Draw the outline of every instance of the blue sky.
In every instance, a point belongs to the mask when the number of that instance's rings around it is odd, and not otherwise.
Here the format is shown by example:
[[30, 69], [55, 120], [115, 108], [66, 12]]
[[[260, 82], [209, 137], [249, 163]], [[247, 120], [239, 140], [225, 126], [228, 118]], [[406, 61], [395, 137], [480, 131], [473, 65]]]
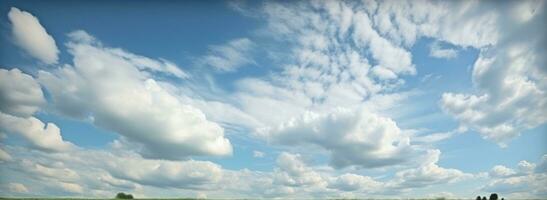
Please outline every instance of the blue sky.
[[306, 2], [186, 1], [79, 2], [63, 1], [1, 1], [0, 6], [0, 134], [0, 192], [6, 196], [110, 197], [121, 191], [140, 197], [279, 198], [396, 198], [427, 197], [470, 198], [495, 192], [505, 197], [545, 197], [547, 180], [547, 116], [545, 44], [545, 2], [525, 1], [499, 3], [471, 1], [451, 2], [370, 2], [322, 1]]

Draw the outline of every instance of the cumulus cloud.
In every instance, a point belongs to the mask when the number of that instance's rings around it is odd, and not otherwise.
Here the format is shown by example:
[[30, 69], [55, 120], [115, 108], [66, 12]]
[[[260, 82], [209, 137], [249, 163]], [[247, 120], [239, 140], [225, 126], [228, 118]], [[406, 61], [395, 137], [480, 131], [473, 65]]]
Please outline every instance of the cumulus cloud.
[[397, 126], [395, 122], [390, 119], [373, 114], [363, 109], [357, 111], [341, 110], [328, 114], [319, 114], [312, 112], [306, 113], [300, 117], [292, 119], [271, 130], [263, 130], [264, 137], [271, 138], [275, 142], [287, 145], [302, 144], [315, 144], [331, 151], [331, 164], [336, 167], [344, 167], [352, 165], [357, 165], [367, 167], [379, 167], [400, 164], [406, 161], [406, 158], [415, 151], [410, 145], [408, 136], [404, 135]]
[[159, 187], [188, 188], [197, 189], [207, 189], [212, 187], [216, 187], [216, 185], [222, 177], [222, 170], [220, 166], [211, 162], [205, 161], [195, 161], [191, 160], [187, 161], [167, 161], [149, 160], [137, 158], [121, 158], [121, 157], [114, 161], [107, 162], [107, 170], [111, 173], [113, 177], [138, 183], [143, 185], [147, 185]]
[[[382, 194], [396, 194], [401, 191], [397, 184], [402, 184], [402, 179], [410, 178], [414, 184], [418, 180], [437, 180], [428, 183], [438, 185], [447, 184], [441, 180], [449, 182], [456, 181], [444, 174], [450, 174], [451, 169], [437, 168], [434, 173], [427, 173], [427, 177], [418, 178], [410, 173], [381, 181], [371, 177], [353, 172], [341, 174], [322, 164], [318, 166], [310, 166], [300, 154], [284, 152], [280, 153], [276, 160], [274, 170], [268, 172], [245, 169], [235, 170], [223, 169], [220, 165], [207, 161], [188, 160], [184, 161], [172, 161], [152, 159], [147, 159], [134, 152], [121, 149], [110, 149], [96, 150], [79, 148], [74, 151], [51, 154], [39, 151], [29, 151], [23, 147], [6, 146], [7, 152], [13, 155], [17, 158], [0, 166], [0, 170], [15, 174], [22, 173], [18, 180], [26, 182], [32, 182], [37, 194], [63, 194], [69, 196], [77, 196], [82, 193], [102, 198], [112, 196], [111, 191], [126, 191], [141, 196], [158, 195], [155, 193], [165, 193], [190, 196], [200, 193], [205, 193], [212, 198], [220, 197], [231, 198], [281, 197], [294, 198], [334, 198], [351, 191], [356, 196], [368, 196]], [[432, 155], [426, 163], [436, 162], [434, 153]], [[426, 183], [413, 186], [414, 187], [424, 187]], [[423, 165], [420, 170], [424, 172]]]
[[42, 26], [37, 18], [31, 14], [27, 12], [19, 10], [18, 8], [12, 7], [8, 13], [8, 17], [12, 26], [12, 33], [16, 44], [25, 50], [30, 55], [47, 64], [57, 64], [59, 51], [52, 36], [48, 34], [44, 27]]
[[[7, 170], [13, 173], [22, 173], [27, 175], [18, 177], [26, 181], [33, 180], [37, 188], [52, 189], [67, 193], [95, 193], [100, 197], [106, 197], [102, 191], [107, 191], [108, 196], [112, 195], [111, 191], [121, 190], [126, 191], [141, 192], [142, 186], [151, 186], [155, 188], [163, 188], [191, 190], [210, 190], [224, 187], [221, 183], [225, 169], [213, 162], [189, 160], [183, 161], [174, 161], [151, 159], [147, 159], [131, 151], [119, 150], [95, 150], [79, 148], [74, 151], [51, 154], [38, 151], [22, 151], [22, 147], [9, 147], [9, 152], [18, 157], [2, 166], [2, 170]], [[59, 185], [52, 188], [48, 184]]]
[[370, 177], [366, 176], [359, 175], [355, 174], [347, 173], [335, 178], [329, 185], [329, 187], [338, 189], [344, 191], [354, 191], [359, 190], [374, 191], [379, 189], [379, 188], [384, 185], [380, 182], [376, 181]]
[[40, 71], [38, 79], [51, 95], [53, 106], [62, 114], [78, 119], [91, 119], [95, 125], [118, 133], [135, 144], [142, 154], [149, 157], [172, 159], [183, 159], [191, 155], [231, 155], [232, 147], [228, 139], [224, 138], [224, 129], [217, 124], [206, 119], [205, 114], [193, 106], [182, 103], [179, 97], [168, 90], [169, 83], [155, 81], [148, 70], [168, 73], [173, 72], [169, 66], [160, 64], [165, 63], [129, 53], [119, 49], [113, 49], [105, 47], [93, 37], [82, 31], [78, 31], [68, 35], [72, 38], [68, 45], [69, 51], [73, 56], [73, 66], [66, 65], [52, 72]]
[[429, 56], [437, 58], [441, 58], [450, 59], [457, 57], [458, 53], [458, 51], [454, 49], [448, 48], [442, 48], [438, 41], [436, 41], [430, 44], [430, 49]]
[[303, 186], [321, 184], [325, 184], [325, 183], [321, 176], [316, 172], [307, 166], [301, 159], [300, 154], [294, 154], [283, 152], [277, 157], [276, 163], [278, 167], [274, 174], [274, 180], [278, 183], [288, 186], [294, 186], [298, 187]]
[[483, 187], [480, 189], [486, 192], [497, 192], [506, 194], [510, 197], [529, 198], [535, 198], [547, 195], [547, 189], [544, 187], [547, 182], [547, 171], [537, 168], [546, 165], [547, 161], [547, 155], [543, 155], [538, 164], [530, 163], [527, 161], [519, 161], [517, 170], [500, 165], [493, 167], [492, 171], [490, 174], [491, 180]]
[[[547, 107], [546, 93], [547, 85], [544, 68], [547, 64], [546, 60], [541, 56], [546, 52], [545, 44], [547, 40], [545, 36], [546, 30], [542, 24], [545, 17], [545, 3], [537, 2], [534, 11], [536, 16], [525, 22], [517, 22], [508, 15], [498, 20], [506, 20], [511, 30], [521, 30], [503, 35], [495, 48], [482, 48], [478, 59], [474, 62], [472, 77], [474, 86], [477, 90], [477, 94], [446, 93], [442, 95], [441, 104], [443, 110], [459, 121], [462, 127], [470, 129], [481, 134], [483, 138], [491, 140], [502, 146], [506, 146], [509, 140], [519, 135], [523, 131], [539, 126], [547, 121], [547, 115], [543, 112]], [[528, 40], [521, 40], [524, 35]]]
[[516, 172], [514, 170], [501, 165], [497, 165], [495, 166], [494, 166], [489, 174], [492, 177], [508, 177], [516, 174]]
[[46, 124], [40, 120], [32, 116], [36, 112], [46, 103], [41, 87], [33, 77], [20, 71], [21, 70], [15, 68], [10, 70], [0, 69], [0, 130], [22, 136], [27, 141], [34, 147], [46, 151], [66, 151], [75, 148], [73, 144], [63, 140], [59, 129], [55, 124], [51, 123]]
[[433, 150], [428, 150], [428, 151], [422, 164], [417, 168], [412, 169], [408, 169], [400, 171], [395, 174], [395, 179], [391, 181], [388, 184], [389, 187], [398, 188], [415, 188], [432, 186], [433, 185], [450, 183], [472, 177], [472, 175], [468, 174], [456, 169], [451, 169], [443, 168], [437, 165], [441, 152], [437, 149]]
[[13, 116], [0, 112], [0, 129], [9, 133], [17, 134], [21, 136], [27, 140], [32, 146], [41, 150], [50, 151], [67, 151], [76, 147], [71, 143], [63, 140], [60, 130], [55, 124], [51, 123], [44, 124], [42, 121], [34, 117], [25, 118]]
[[256, 46], [252, 41], [247, 38], [240, 38], [229, 41], [225, 44], [221, 45], [214, 45], [209, 48], [209, 54], [199, 59], [198, 63], [208, 66], [212, 67], [219, 71], [223, 72], [227, 72], [236, 71], [240, 67], [251, 64], [255, 64], [255, 62], [252, 58], [250, 54]]
[[20, 117], [31, 117], [41, 106], [45, 104], [45, 100], [40, 86], [35, 79], [31, 76], [22, 72], [19, 69], [15, 68], [10, 70], [0, 69], [0, 111], [4, 113]]

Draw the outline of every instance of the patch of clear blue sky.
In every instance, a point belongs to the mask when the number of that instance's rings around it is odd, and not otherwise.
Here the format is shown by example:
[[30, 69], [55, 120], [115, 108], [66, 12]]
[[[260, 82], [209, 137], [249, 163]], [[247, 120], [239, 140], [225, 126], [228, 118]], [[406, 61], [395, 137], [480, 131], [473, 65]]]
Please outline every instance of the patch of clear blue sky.
[[466, 172], [475, 172], [486, 171], [495, 165], [504, 165], [512, 168], [516, 167], [519, 161], [526, 160], [530, 162], [537, 163], [541, 160], [541, 156], [547, 152], [547, 150], [544, 144], [547, 139], [546, 130], [547, 132], [547, 125], [543, 125], [533, 129], [522, 132], [520, 136], [512, 139], [506, 148], [502, 148], [496, 144], [490, 141], [482, 139], [476, 132], [469, 132], [457, 135], [449, 140], [440, 143], [436, 145], [443, 153], [440, 162], [441, 165], [460, 169]]
[[[103, 42], [108, 47], [121, 48], [133, 53], [153, 58], [163, 58], [174, 62], [184, 70], [197, 73], [209, 70], [195, 64], [195, 59], [207, 53], [209, 45], [221, 45], [231, 40], [246, 37], [251, 38], [258, 46], [252, 55], [257, 65], [247, 66], [234, 73], [217, 74], [210, 72], [219, 87], [229, 92], [233, 91], [233, 82], [244, 77], [260, 77], [270, 72], [279, 70], [279, 63], [267, 56], [270, 48], [281, 49], [285, 45], [256, 35], [256, 30], [265, 24], [258, 19], [246, 17], [229, 8], [225, 1], [130, 1], [111, 1], [107, 4], [94, 1], [32, 1], [0, 1], [0, 44], [0, 67], [5, 68], [17, 67], [28, 73], [34, 74], [39, 69], [52, 69], [56, 66], [43, 66], [27, 55], [12, 43], [10, 26], [7, 17], [8, 10], [13, 7], [32, 13], [55, 39], [60, 50], [60, 63], [71, 63], [71, 58], [64, 45], [67, 40], [66, 34], [75, 30], [84, 30]], [[433, 131], [449, 131], [457, 127], [457, 123], [439, 110], [438, 103], [443, 92], [469, 93], [474, 91], [471, 80], [471, 67], [478, 55], [478, 50], [457, 48], [458, 56], [453, 59], [443, 59], [429, 57], [429, 46], [434, 39], [421, 38], [410, 49], [417, 72], [417, 76], [406, 76], [403, 91], [417, 88], [424, 93], [410, 99], [410, 106], [417, 106], [411, 114], [403, 117], [398, 123], [402, 128], [427, 128]], [[434, 145], [442, 151], [440, 166], [460, 169], [465, 172], [488, 171], [493, 165], [502, 164], [513, 167], [520, 159], [535, 162], [547, 151], [543, 142], [547, 141], [546, 126], [544, 125], [532, 130], [528, 130], [511, 142], [507, 148], [501, 148], [493, 143], [482, 139], [477, 133], [471, 132], [460, 134]], [[196, 158], [211, 160], [228, 169], [239, 169], [244, 168], [267, 171], [274, 167], [275, 159], [280, 150], [265, 143], [248, 136], [249, 130], [227, 130], [227, 135], [234, 147], [234, 156], [219, 158]], [[41, 113], [36, 116], [46, 122], [53, 122], [59, 126], [65, 139], [85, 148], [101, 148], [119, 136], [114, 133], [95, 127], [89, 123], [68, 119], [50, 114]], [[403, 120], [433, 113], [442, 113], [432, 121], [407, 123]], [[328, 163], [328, 158], [322, 155], [316, 155], [314, 163]], [[256, 150], [266, 152], [266, 158], [254, 158], [252, 152]], [[420, 80], [429, 73], [433, 78], [424, 83]], [[368, 170], [369, 174], [379, 175], [383, 173]], [[456, 48], [447, 44], [441, 44], [447, 47]]]
[[[208, 45], [221, 44], [228, 40], [248, 36], [258, 25], [257, 21], [243, 16], [229, 8], [224, 1], [187, 1], [183, 2], [173, 1], [111, 1], [107, 4], [93, 1], [30, 1], [2, 1], [0, 8], [0, 13], [7, 13], [11, 7], [16, 7], [37, 16], [41, 23], [54, 38], [61, 50], [61, 62], [66, 64], [71, 58], [61, 46], [67, 39], [66, 34], [72, 31], [82, 29], [94, 36], [110, 47], [119, 47], [134, 53], [156, 58], [161, 57], [175, 62], [187, 70], [191, 65], [191, 59], [195, 56], [203, 55], [207, 51]], [[3, 36], [10, 31], [7, 14], [2, 14]], [[9, 38], [3, 37], [3, 42], [9, 42]], [[6, 58], [12, 57], [4, 54]]]

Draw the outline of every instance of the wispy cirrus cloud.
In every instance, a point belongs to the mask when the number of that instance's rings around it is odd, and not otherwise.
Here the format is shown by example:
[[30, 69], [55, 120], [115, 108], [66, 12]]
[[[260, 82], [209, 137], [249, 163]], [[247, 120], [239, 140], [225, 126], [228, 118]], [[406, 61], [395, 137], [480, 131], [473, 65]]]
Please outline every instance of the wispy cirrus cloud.
[[429, 56], [437, 58], [453, 59], [453, 58], [457, 57], [458, 53], [459, 52], [455, 49], [449, 48], [443, 48], [439, 42], [437, 41], [430, 43], [430, 49]]
[[210, 46], [208, 54], [198, 59], [197, 64], [203, 65], [211, 67], [220, 72], [231, 72], [235, 71], [239, 68], [248, 65], [256, 64], [251, 54], [256, 48], [256, 44], [247, 38], [238, 38], [221, 45], [214, 45]]

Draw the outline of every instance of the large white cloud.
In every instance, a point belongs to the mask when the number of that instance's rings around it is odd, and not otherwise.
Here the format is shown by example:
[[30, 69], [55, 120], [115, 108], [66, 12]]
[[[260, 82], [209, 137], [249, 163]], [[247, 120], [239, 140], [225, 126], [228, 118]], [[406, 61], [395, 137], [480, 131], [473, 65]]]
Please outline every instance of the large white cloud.
[[[46, 101], [40, 85], [33, 77], [20, 71], [16, 68], [10, 70], [0, 69], [0, 130], [20, 135], [34, 147], [46, 151], [66, 151], [74, 148], [73, 144], [63, 140], [59, 129], [55, 124], [51, 123], [46, 124], [40, 120], [32, 116], [44, 105]], [[16, 8], [11, 8], [8, 16], [12, 24], [12, 30], [17, 43], [31, 55], [48, 64], [56, 63], [58, 50], [53, 39], [40, 24], [38, 20], [28, 12], [21, 11]]]
[[53, 72], [40, 71], [38, 80], [50, 92], [53, 106], [60, 112], [68, 116], [80, 119], [89, 119], [99, 127], [114, 131], [120, 134], [130, 141], [136, 143], [142, 154], [146, 156], [170, 159], [183, 159], [191, 155], [231, 155], [232, 147], [228, 139], [224, 138], [223, 128], [207, 119], [199, 109], [181, 102], [179, 97], [165, 89], [162, 85], [169, 86], [168, 83], [160, 82], [153, 79], [150, 73], [165, 73], [177, 76], [182, 75], [175, 70], [171, 70], [170, 65], [162, 67], [161, 62], [128, 53], [120, 49], [107, 48], [83, 31], [78, 31], [70, 34], [72, 39], [68, 45], [70, 53], [74, 56], [73, 66], [67, 65]]
[[[472, 77], [474, 86], [478, 91], [473, 94], [449, 93], [443, 94], [441, 102], [442, 108], [460, 122], [461, 126], [478, 132], [485, 138], [505, 146], [509, 140], [517, 136], [523, 131], [536, 127], [547, 122], [547, 115], [543, 111], [547, 109], [547, 83], [545, 67], [547, 63], [544, 57], [546, 50], [547, 41], [546, 37], [547, 29], [543, 27], [545, 16], [545, 3], [540, 1], [534, 2], [530, 1], [522, 4], [534, 4], [526, 9], [519, 11], [519, 15], [504, 15], [496, 20], [507, 22], [498, 28], [504, 33], [494, 47], [481, 49], [479, 57], [474, 63]], [[512, 13], [513, 9], [522, 9], [520, 5], [509, 6], [505, 11]], [[527, 21], [521, 19], [521, 14], [531, 15], [526, 17]], [[521, 40], [524, 36], [527, 40]]]
[[400, 164], [406, 161], [408, 157], [417, 151], [412, 148], [409, 142], [409, 137], [404, 135], [398, 127], [395, 122], [388, 118], [383, 117], [370, 113], [368, 110], [362, 109], [356, 111], [341, 109], [329, 114], [320, 114], [312, 112], [308, 112], [300, 117], [292, 119], [272, 129], [268, 129], [262, 130], [261, 134], [267, 138], [271, 138], [275, 142], [287, 145], [302, 144], [314, 144], [323, 147], [331, 152], [331, 164], [336, 167], [344, 167], [352, 165], [357, 165], [367, 167], [379, 167]]
[[32, 56], [47, 64], [53, 64], [57, 63], [58, 59], [58, 55], [59, 51], [55, 43], [55, 41], [47, 32], [36, 17], [29, 13], [24, 11], [19, 10], [18, 8], [12, 7], [8, 13], [8, 17], [11, 23], [12, 27], [12, 31], [15, 41], [15, 43], [28, 52]]
[[10, 70], [0, 69], [0, 111], [7, 114], [22, 117], [31, 117], [41, 106], [45, 104], [45, 100], [40, 86], [34, 78], [22, 72], [19, 69], [15, 68]]
[[16, 68], [10, 70], [0, 69], [0, 130], [10, 133], [18, 134], [24, 138], [34, 147], [42, 150], [51, 151], [65, 151], [74, 148], [73, 144], [69, 142], [63, 141], [60, 130], [55, 124], [51, 123], [46, 124], [40, 120], [32, 116], [36, 112], [44, 105], [46, 101], [41, 88], [37, 81], [31, 76], [20, 71]]

